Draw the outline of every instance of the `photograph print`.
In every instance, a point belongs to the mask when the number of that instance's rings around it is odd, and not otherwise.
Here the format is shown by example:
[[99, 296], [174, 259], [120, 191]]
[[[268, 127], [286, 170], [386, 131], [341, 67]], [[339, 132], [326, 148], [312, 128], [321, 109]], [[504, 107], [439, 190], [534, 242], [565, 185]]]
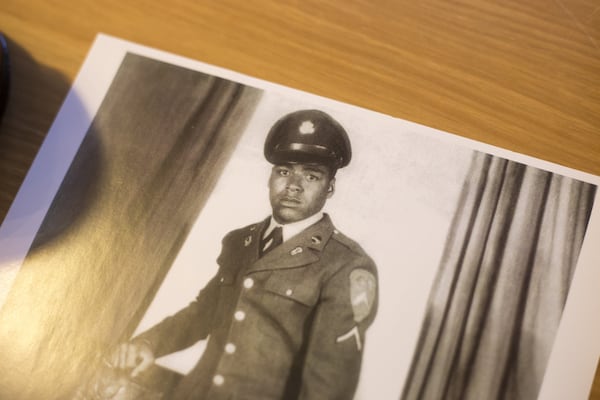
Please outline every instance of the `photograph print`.
[[133, 52], [126, 52], [56, 192], [0, 310], [0, 399], [287, 399], [537, 399], [589, 223], [597, 188], [591, 183], [473, 149], [437, 134], [424, 134], [421, 126], [279, 87], [253, 85]]

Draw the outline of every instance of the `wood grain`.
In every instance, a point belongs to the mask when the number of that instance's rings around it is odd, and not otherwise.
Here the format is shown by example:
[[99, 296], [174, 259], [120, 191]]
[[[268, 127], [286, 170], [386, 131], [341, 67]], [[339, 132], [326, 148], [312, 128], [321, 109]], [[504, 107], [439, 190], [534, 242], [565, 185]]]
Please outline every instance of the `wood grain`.
[[[13, 54], [13, 86], [7, 112], [0, 128], [0, 220], [4, 216], [97, 32], [102, 32], [203, 61], [274, 82], [322, 95], [571, 167], [600, 176], [600, 5], [594, 0], [422, 1], [399, 0], [393, 1], [209, 1], [173, 0], [168, 2], [134, 1], [3, 0], [0, 6], [0, 29], [10, 37]], [[600, 374], [597, 378], [590, 399], [600, 399]]]

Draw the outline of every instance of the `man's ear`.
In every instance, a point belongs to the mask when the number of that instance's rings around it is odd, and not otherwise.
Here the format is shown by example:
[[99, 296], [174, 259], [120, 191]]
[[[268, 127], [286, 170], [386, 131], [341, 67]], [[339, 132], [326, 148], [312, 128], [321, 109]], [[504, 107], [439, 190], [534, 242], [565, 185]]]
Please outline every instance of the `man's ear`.
[[327, 190], [327, 198], [331, 198], [335, 191], [335, 177], [332, 177], [329, 182], [329, 186]]

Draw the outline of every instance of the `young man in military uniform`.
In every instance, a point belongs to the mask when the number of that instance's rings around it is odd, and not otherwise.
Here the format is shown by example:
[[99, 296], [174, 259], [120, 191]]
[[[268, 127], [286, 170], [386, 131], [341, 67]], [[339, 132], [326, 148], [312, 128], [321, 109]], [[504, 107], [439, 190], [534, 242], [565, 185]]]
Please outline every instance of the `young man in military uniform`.
[[169, 399], [233, 399], [256, 400], [279, 399], [352, 399], [358, 381], [366, 330], [375, 317], [377, 302], [377, 276], [375, 264], [359, 245], [335, 229], [330, 217], [321, 210], [334, 191], [336, 170], [349, 164], [351, 156], [350, 142], [343, 127], [327, 114], [316, 110], [302, 110], [284, 116], [271, 128], [265, 143], [265, 158], [274, 165], [268, 183], [272, 215], [263, 221], [231, 232], [223, 238], [218, 272], [190, 305], [129, 342], [121, 345], [113, 354], [113, 364], [121, 368], [132, 368], [133, 377], [152, 365], [156, 357], [178, 351], [210, 336], [205, 352], [195, 368], [183, 378]]

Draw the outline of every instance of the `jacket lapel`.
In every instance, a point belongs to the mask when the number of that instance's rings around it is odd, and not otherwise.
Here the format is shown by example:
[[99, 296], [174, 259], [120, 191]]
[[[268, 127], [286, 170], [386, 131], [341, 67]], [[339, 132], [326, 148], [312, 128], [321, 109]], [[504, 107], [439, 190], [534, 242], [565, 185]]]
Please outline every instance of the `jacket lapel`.
[[329, 216], [325, 214], [321, 220], [283, 243], [250, 265], [247, 272], [252, 272], [268, 270], [295, 268], [303, 266], [317, 262], [320, 258], [320, 253], [324, 246], [331, 236], [334, 229]]
[[262, 234], [269, 222], [270, 217], [247, 228], [228, 242], [228, 247], [222, 251], [217, 261], [220, 266], [228, 266], [234, 270], [242, 269], [246, 269], [246, 266], [251, 266], [259, 257], [259, 248]]

